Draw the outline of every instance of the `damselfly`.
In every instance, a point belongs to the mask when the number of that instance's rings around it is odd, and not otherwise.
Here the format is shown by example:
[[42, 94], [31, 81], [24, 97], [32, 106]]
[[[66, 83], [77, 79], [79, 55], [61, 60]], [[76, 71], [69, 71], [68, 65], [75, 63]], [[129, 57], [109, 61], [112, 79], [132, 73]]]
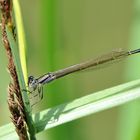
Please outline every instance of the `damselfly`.
[[[121, 49], [117, 49], [111, 52], [100, 56], [94, 59], [89, 60], [85, 62], [79, 64], [73, 65], [69, 67], [63, 69], [57, 70], [59, 71], [50, 72], [41, 76], [38, 78], [34, 78], [33, 76], [29, 76], [28, 80], [28, 84], [29, 90], [31, 94], [30, 93], [31, 100], [34, 100], [34, 101], [31, 104], [33, 105], [40, 101], [43, 97], [43, 85], [51, 82], [54, 81], [54, 80], [62, 77], [75, 72], [84, 70], [93, 67], [91, 68], [95, 68], [100, 65], [105, 64], [109, 62], [113, 62], [117, 60], [120, 60], [124, 58], [133, 54], [140, 53], [140, 49], [138, 49], [130, 51], [125, 51]], [[36, 98], [35, 101], [34, 99], [35, 98]]]

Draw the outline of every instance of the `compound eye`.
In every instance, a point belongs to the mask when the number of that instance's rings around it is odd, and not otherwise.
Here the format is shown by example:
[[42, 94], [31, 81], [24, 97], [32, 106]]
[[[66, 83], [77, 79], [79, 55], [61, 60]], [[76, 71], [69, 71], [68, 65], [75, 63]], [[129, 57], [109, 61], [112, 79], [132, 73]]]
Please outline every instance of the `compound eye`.
[[33, 76], [29, 76], [28, 79], [28, 85], [32, 83], [34, 81], [34, 77]]

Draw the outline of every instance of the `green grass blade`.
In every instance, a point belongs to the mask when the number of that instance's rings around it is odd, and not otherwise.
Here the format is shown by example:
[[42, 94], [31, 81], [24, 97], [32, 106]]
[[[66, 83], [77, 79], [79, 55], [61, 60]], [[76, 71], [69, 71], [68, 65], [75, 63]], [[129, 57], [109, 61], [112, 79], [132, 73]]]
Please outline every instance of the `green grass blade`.
[[15, 128], [13, 124], [14, 123], [10, 123], [10, 124], [5, 125], [1, 127], [0, 128], [0, 139], [3, 140], [18, 140], [19, 137], [18, 136], [16, 132], [15, 133]]
[[13, 6], [15, 18], [17, 31], [18, 34], [17, 34], [19, 49], [19, 54], [21, 61], [21, 65], [23, 73], [23, 75], [25, 80], [26, 86], [27, 84], [27, 75], [26, 60], [26, 47], [25, 34], [23, 24], [21, 11], [20, 8], [21, 10], [19, 3], [19, 1], [18, 0], [14, 0], [13, 2]]
[[135, 80], [137, 81], [134, 81], [124, 84], [95, 93], [75, 100], [69, 103], [66, 103], [56, 107], [49, 109], [46, 110], [36, 114], [34, 117], [35, 125], [37, 132], [40, 132], [64, 123], [83, 117], [91, 114], [105, 110], [128, 102], [134, 100], [138, 98], [140, 98], [140, 89], [139, 84], [140, 86], [140, 80]]
[[[88, 95], [75, 100], [68, 103], [65, 103], [60, 105], [43, 111], [35, 114], [34, 113], [33, 118], [37, 132], [38, 133], [48, 129], [65, 123], [91, 114], [99, 112], [110, 108], [115, 107], [120, 105], [131, 101], [136, 99], [140, 98], [140, 79], [131, 82], [116, 86], [116, 87], [111, 88], [107, 89]], [[14, 131], [14, 127], [11, 126], [9, 130], [8, 128], [9, 128], [8, 124], [7, 126], [4, 126], [0, 127], [0, 132], [3, 131], [3, 128], [7, 128], [5, 132], [2, 133], [2, 135], [0, 134], [2, 137], [6, 135], [7, 134], [13, 135]], [[13, 131], [12, 129], [13, 127]]]
[[[27, 83], [27, 75], [26, 58], [26, 46], [25, 35], [24, 31], [22, 18], [20, 5], [19, 4], [19, 0], [14, 0], [13, 2], [13, 6], [15, 18], [16, 25], [17, 29], [18, 41], [18, 45], [19, 47], [17, 48], [17, 46], [10, 33], [8, 33], [8, 37], [10, 42], [10, 47], [11, 45], [12, 52], [14, 59], [14, 63], [15, 63], [18, 76], [20, 87], [22, 89], [26, 89]], [[27, 119], [27, 123], [29, 131], [29, 134], [31, 139], [35, 139], [35, 131], [32, 119], [32, 116], [31, 109], [27, 93], [24, 90], [22, 93], [22, 96], [25, 108], [25, 114]], [[16, 50], [19, 49], [19, 53], [18, 50]]]
[[[15, 67], [16, 65], [16, 69], [17, 73], [20, 86], [21, 89], [26, 89], [25, 81], [24, 79], [22, 70], [19, 56], [17, 44], [16, 44], [10, 31], [9, 32], [7, 27], [7, 34], [10, 44], [13, 56]], [[22, 97], [24, 104], [25, 108], [24, 108], [26, 115], [25, 113], [27, 120], [27, 122], [29, 130], [30, 137], [34, 137], [35, 133], [35, 132], [32, 119], [31, 109], [27, 93], [28, 92], [22, 91]]]

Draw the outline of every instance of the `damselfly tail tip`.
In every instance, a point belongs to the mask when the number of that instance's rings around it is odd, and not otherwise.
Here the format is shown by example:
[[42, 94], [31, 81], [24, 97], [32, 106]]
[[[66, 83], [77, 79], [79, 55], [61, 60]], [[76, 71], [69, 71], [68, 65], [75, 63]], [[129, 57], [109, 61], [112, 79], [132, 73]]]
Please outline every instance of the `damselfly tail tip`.
[[140, 47], [139, 49], [133, 50], [129, 52], [130, 56], [132, 54], [140, 53]]

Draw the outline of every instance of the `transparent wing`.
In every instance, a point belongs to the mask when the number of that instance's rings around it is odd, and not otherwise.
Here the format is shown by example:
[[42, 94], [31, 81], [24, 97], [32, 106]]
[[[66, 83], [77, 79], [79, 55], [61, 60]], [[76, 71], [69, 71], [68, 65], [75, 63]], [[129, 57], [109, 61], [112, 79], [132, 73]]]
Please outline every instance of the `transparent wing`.
[[29, 96], [30, 102], [31, 107], [32, 107], [42, 100], [43, 98], [43, 87], [40, 83], [38, 86], [34, 91], [30, 92]]

